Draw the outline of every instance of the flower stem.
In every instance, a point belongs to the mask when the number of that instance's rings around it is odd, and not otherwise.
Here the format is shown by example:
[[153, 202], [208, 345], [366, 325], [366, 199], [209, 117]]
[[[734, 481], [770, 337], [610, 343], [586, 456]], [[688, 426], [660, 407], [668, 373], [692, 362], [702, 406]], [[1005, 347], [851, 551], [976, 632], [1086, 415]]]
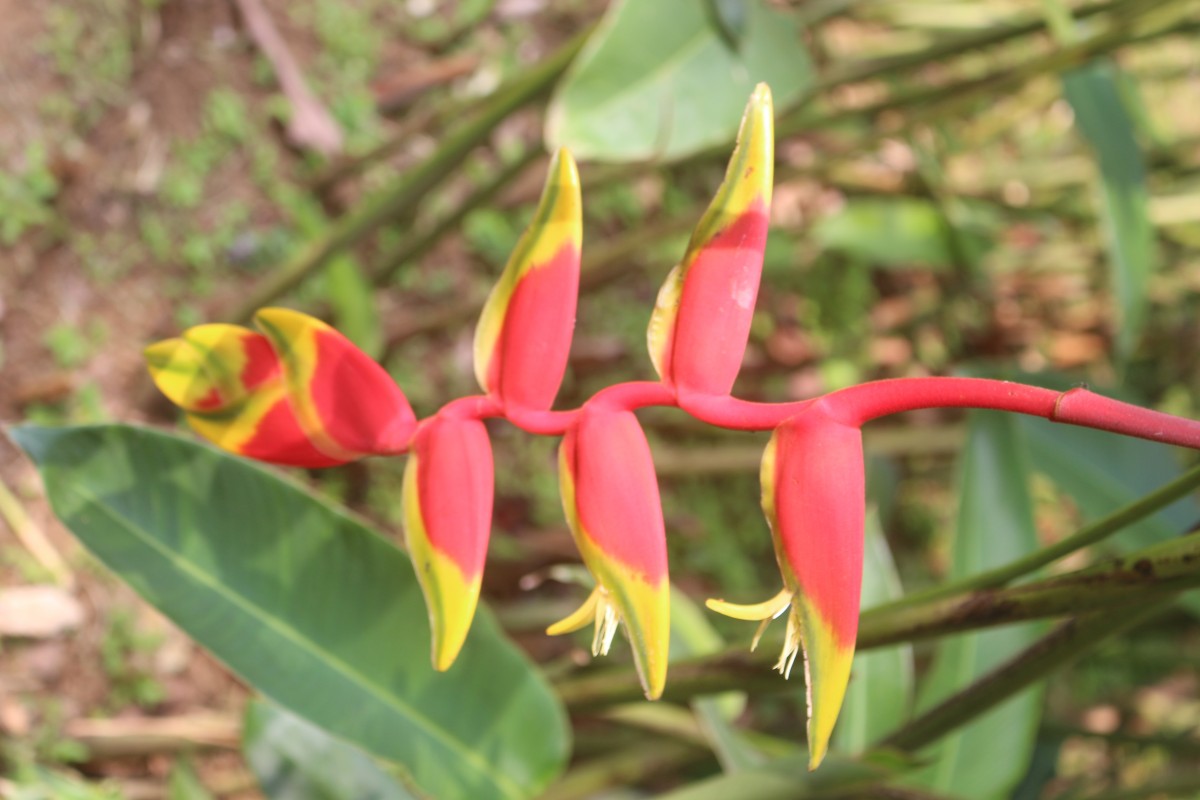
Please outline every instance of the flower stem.
[[738, 399], [728, 395], [722, 396], [700, 394], [678, 389], [678, 406], [696, 419], [709, 424], [729, 429], [744, 431], [766, 431], [773, 430], [786, 420], [802, 411], [815, 401], [809, 400], [786, 403], [763, 403]]
[[905, 378], [869, 382], [834, 392], [821, 398], [831, 413], [849, 424], [859, 425], [882, 416], [918, 409], [956, 407], [1001, 410], [1041, 417], [1057, 422], [1094, 428], [1164, 443], [1200, 448], [1200, 422], [1154, 411], [1095, 394], [1080, 386], [1063, 392], [1004, 381], [977, 378], [936, 377], [932, 378]]

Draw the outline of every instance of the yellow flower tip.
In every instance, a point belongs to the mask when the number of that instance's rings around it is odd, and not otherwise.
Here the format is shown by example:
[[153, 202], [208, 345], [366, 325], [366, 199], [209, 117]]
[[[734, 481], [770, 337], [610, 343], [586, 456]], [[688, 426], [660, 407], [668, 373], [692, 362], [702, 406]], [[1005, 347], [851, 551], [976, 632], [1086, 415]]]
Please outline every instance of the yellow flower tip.
[[546, 630], [546, 635], [557, 636], [574, 632], [582, 629], [594, 621], [595, 613], [599, 598], [600, 588], [596, 587], [579, 608], [563, 619], [549, 626]]
[[553, 154], [548, 173], [551, 182], [562, 186], [579, 187], [581, 183], [577, 165], [569, 149], [565, 147], [561, 147]]
[[759, 82], [754, 88], [748, 103], [748, 110], [755, 112], [762, 112], [764, 111], [773, 116], [773, 100], [772, 93], [768, 84], [764, 82]]
[[189, 345], [181, 338], [172, 338], [153, 343], [144, 348], [143, 355], [148, 367], [152, 373], [156, 370], [164, 370], [169, 368], [173, 360], [178, 357], [182, 349], [190, 349]]
[[546, 633], [552, 636], [562, 635], [582, 630], [590, 624], [594, 625], [594, 630], [591, 651], [594, 657], [608, 654], [621, 620], [620, 612], [613, 603], [607, 591], [601, 586], [597, 586], [580, 607], [563, 619], [547, 628]]
[[765, 601], [755, 604], [735, 604], [719, 599], [708, 599], [705, 604], [710, 610], [731, 618], [746, 621], [757, 621], [774, 619], [783, 613], [791, 602], [793, 593], [785, 587], [773, 597]]
[[[594, 626], [591, 647], [592, 655], [597, 657], [608, 655], [613, 641], [623, 619], [622, 615], [611, 594], [602, 586], [598, 585], [578, 609], [546, 629], [548, 635], [557, 636], [582, 630], [590, 624]], [[639, 637], [635, 632], [631, 637], [637, 671], [647, 700], [656, 700], [661, 697], [665, 688], [667, 672], [667, 654], [653, 633], [647, 637]], [[642, 620], [643, 627], [647, 620]]]
[[[831, 736], [845, 697], [855, 648], [853, 641], [846, 642], [835, 634], [829, 623], [808, 600], [800, 599], [792, 609], [795, 620], [795, 635], [804, 655], [804, 662], [808, 715], [807, 733], [810, 756], [809, 769], [815, 769], [825, 757]], [[789, 642], [794, 633], [789, 624]]]

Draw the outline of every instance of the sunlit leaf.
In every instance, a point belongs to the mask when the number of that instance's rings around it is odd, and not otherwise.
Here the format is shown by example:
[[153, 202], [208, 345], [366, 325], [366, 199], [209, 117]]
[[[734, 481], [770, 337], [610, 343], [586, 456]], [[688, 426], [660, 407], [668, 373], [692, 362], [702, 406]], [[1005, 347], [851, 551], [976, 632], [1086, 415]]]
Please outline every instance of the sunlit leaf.
[[[923, 267], [940, 269], [952, 266], [957, 257], [944, 216], [933, 202], [912, 198], [878, 199], [851, 198], [841, 210], [818, 221], [813, 227], [812, 236], [825, 249], [862, 259], [867, 265], [875, 267]], [[955, 231], [973, 255], [985, 253], [993, 240], [994, 227], [990, 218], [982, 213], [972, 213], [970, 227]]]
[[533, 796], [561, 770], [567, 755], [569, 736], [562, 708], [534, 668], [501, 634], [488, 614], [479, 614], [457, 665], [445, 674], [435, 673], [429, 662], [429, 632], [423, 600], [408, 557], [366, 527], [266, 469], [193, 442], [146, 429], [113, 425], [77, 428], [17, 427], [11, 435], [39, 466], [55, 513], [105, 565], [251, 684], [280, 705], [375, 754], [402, 764], [422, 790], [435, 797], [520, 798]]
[[618, 161], [672, 160], [731, 140], [737, 128], [740, 111], [756, 82], [769, 82], [778, 106], [787, 107], [812, 83], [812, 68], [793, 17], [759, 0], [747, 0], [737, 49], [731, 48], [728, 31], [704, 4], [695, 0], [656, 0], [652, 2], [627, 2], [614, 2], [604, 20], [559, 87], [548, 112], [546, 139], [556, 146], [569, 146], [578, 158]]

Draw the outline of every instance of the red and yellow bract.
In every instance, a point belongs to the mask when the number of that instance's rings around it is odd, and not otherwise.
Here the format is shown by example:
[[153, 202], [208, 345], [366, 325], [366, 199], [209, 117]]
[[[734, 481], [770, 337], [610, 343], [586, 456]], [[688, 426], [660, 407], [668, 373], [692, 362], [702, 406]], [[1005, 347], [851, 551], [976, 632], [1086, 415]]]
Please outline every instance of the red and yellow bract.
[[560, 490], [567, 520], [586, 565], [596, 578], [598, 586], [579, 610], [547, 630], [553, 635], [577, 630], [594, 621], [593, 654], [607, 653], [618, 623], [625, 622], [636, 665], [647, 698], [657, 699], [665, 686], [669, 640], [669, 587], [665, 533], [658, 486], [648, 443], [632, 411], [585, 407], [564, 437], [559, 453]]
[[540, 202], [530, 225], [517, 244], [501, 276], [487, 300], [476, 329], [474, 348], [476, 374], [480, 387], [503, 404], [533, 410], [549, 410], [565, 373], [575, 320], [582, 244], [582, 208], [578, 170], [569, 152], [561, 149], [553, 158]]
[[433, 663], [437, 670], [449, 669], [466, 639], [477, 605], [491, 524], [494, 484], [492, 451], [484, 423], [477, 419], [438, 415], [421, 423], [414, 438], [404, 477], [404, 516], [406, 541], [425, 597], [430, 619]]

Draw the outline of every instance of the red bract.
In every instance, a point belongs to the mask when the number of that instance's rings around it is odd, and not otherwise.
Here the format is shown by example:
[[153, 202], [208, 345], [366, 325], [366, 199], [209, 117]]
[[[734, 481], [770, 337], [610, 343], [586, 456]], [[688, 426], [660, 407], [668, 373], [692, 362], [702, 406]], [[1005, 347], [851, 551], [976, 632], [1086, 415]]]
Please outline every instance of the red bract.
[[640, 426], [631, 411], [585, 408], [562, 441], [559, 457], [560, 485], [565, 514], [583, 559], [597, 581], [597, 588], [579, 610], [547, 631], [553, 635], [577, 630], [594, 621], [593, 654], [606, 653], [620, 621], [626, 624], [638, 672], [648, 699], [660, 697], [665, 681], [669, 641], [669, 590], [665, 533], [658, 487], [650, 450]]
[[448, 669], [455, 659], [467, 635], [477, 605], [492, 516], [494, 474], [491, 447], [484, 424], [477, 419], [438, 415], [421, 423], [414, 438], [404, 478], [404, 512], [406, 540], [426, 601], [430, 619], [433, 664], [438, 671]]
[[733, 386], [744, 355], [760, 280], [766, 239], [773, 178], [773, 112], [770, 92], [764, 83], [755, 89], [746, 110], [724, 181], [692, 235], [682, 262], [672, 270], [660, 291], [648, 332], [649, 350], [657, 372], [666, 383], [702, 394], [727, 395]]
[[280, 359], [291, 405], [302, 427], [316, 448], [330, 457], [348, 461], [370, 455], [403, 454], [416, 425], [415, 416], [404, 395], [383, 369], [339, 332], [320, 320], [288, 309], [261, 309], [254, 317]]
[[563, 377], [574, 321], [582, 236], [578, 172], [566, 150], [555, 155], [539, 207], [485, 306], [475, 335], [475, 372], [485, 395], [454, 400], [418, 426], [406, 399], [381, 368], [324, 322], [292, 311], [265, 308], [255, 319], [266, 335], [229, 325], [205, 325], [146, 349], [146, 360], [156, 383], [202, 435], [232, 452], [276, 463], [313, 467], [413, 449], [404, 480], [406, 538], [429, 609], [434, 667], [448, 669], [467, 636], [478, 598], [492, 509], [493, 463], [484, 417], [503, 417], [534, 434], [565, 435], [560, 451], [560, 485], [566, 519], [597, 586], [581, 609], [549, 630], [561, 634], [594, 623], [593, 652], [606, 653], [619, 624], [624, 621], [645, 695], [655, 699], [664, 691], [669, 641], [669, 590], [665, 530], [651, 453], [633, 410], [648, 405], [676, 406], [705, 422], [734, 430], [775, 430], [762, 463], [763, 503], [785, 587], [769, 601], [749, 606], [710, 600], [710, 607], [737, 618], [766, 621], [788, 612], [786, 643], [778, 667], [786, 676], [802, 650], [808, 686], [810, 766], [821, 762], [845, 692], [857, 631], [863, 547], [864, 481], [860, 426], [879, 416], [918, 408], [969, 407], [1001, 409], [1200, 449], [1200, 424], [1100, 397], [1081, 388], [1064, 393], [1006, 382], [956, 378], [901, 379], [864, 384], [798, 404], [752, 404], [728, 396], [743, 358], [762, 266], [774, 161], [770, 92], [760, 85], [751, 97], [724, 182], [660, 293], [647, 337], [660, 382], [609, 386], [575, 411], [549, 411]]
[[474, 346], [476, 375], [482, 389], [505, 404], [533, 410], [549, 410], [564, 376], [575, 322], [582, 239], [580, 184], [577, 168], [568, 151], [562, 149], [554, 156], [535, 217], [521, 238], [486, 303], [477, 326]]
[[814, 768], [822, 760], [846, 690], [857, 631], [862, 570], [865, 496], [862, 442], [859, 427], [832, 418], [819, 401], [779, 426], [766, 449], [761, 468], [762, 503], [774, 540], [776, 555], [785, 588], [771, 600], [750, 607], [711, 600], [708, 607], [735, 618], [761, 621], [763, 626], [790, 607], [784, 650], [776, 667], [787, 676], [800, 649], [803, 653], [808, 694], [810, 763]]

